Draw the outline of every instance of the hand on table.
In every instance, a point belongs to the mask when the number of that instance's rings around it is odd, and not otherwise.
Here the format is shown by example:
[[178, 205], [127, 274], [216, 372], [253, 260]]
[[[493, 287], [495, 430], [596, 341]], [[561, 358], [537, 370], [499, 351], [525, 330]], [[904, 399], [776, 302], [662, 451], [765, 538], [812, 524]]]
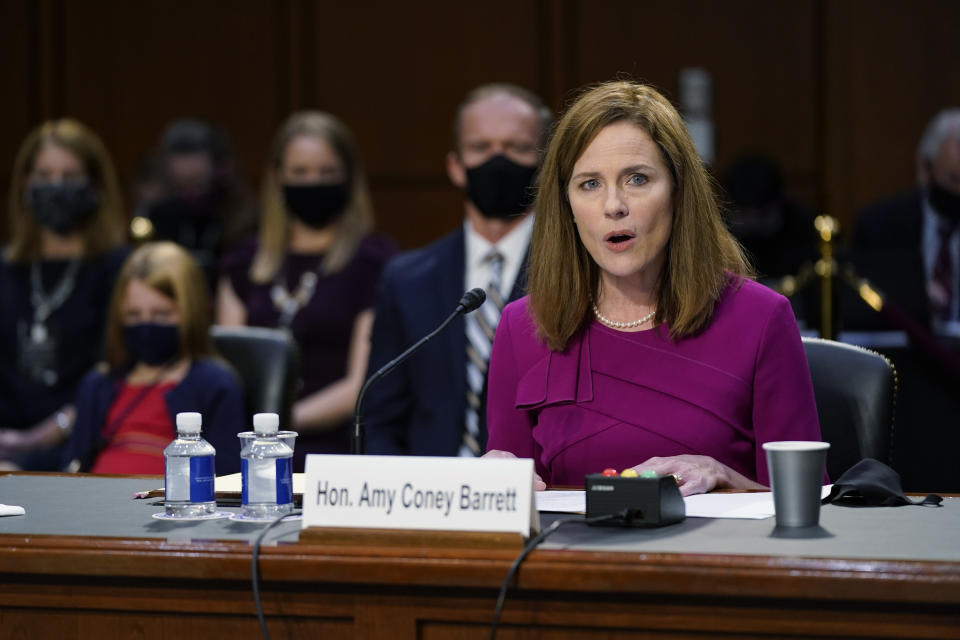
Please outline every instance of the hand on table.
[[639, 473], [645, 470], [651, 470], [662, 476], [667, 475], [675, 475], [682, 495], [686, 496], [701, 493], [705, 493], [717, 488], [754, 489], [767, 489], [713, 458], [708, 456], [684, 454], [670, 457], [653, 457], [633, 468]]
[[[486, 458], [516, 458], [516, 456], [511, 452], [499, 450], [489, 450], [481, 457]], [[542, 491], [546, 489], [546, 484], [539, 475], [535, 473], [534, 482], [535, 490]]]

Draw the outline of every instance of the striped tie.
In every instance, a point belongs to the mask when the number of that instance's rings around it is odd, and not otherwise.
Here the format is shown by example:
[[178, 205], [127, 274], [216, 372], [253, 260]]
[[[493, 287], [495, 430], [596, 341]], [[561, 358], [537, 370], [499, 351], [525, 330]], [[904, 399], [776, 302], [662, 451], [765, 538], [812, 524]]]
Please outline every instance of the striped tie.
[[490, 279], [487, 289], [487, 300], [480, 308], [465, 318], [466, 342], [467, 406], [465, 420], [465, 428], [459, 456], [476, 456], [483, 453], [481, 445], [483, 439], [480, 432], [479, 417], [481, 410], [481, 397], [486, 375], [494, 334], [505, 302], [501, 293], [501, 282], [504, 257], [494, 248], [484, 259], [490, 270]]
[[935, 316], [940, 320], [947, 321], [952, 318], [954, 283], [956, 279], [955, 272], [950, 253], [950, 239], [956, 228], [956, 223], [941, 221], [938, 228], [939, 245], [933, 267], [929, 292]]

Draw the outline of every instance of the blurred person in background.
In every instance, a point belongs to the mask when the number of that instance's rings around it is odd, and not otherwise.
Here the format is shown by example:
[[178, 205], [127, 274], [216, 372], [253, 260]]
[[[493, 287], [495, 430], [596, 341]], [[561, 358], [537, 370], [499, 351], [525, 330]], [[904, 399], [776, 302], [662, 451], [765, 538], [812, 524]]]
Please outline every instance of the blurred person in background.
[[100, 357], [107, 308], [113, 283], [128, 250], [124, 243], [125, 214], [114, 166], [103, 143], [89, 128], [72, 119], [60, 119], [43, 123], [30, 133], [20, 147], [14, 163], [8, 205], [8, 221], [11, 239], [0, 259], [0, 460], [9, 466], [40, 470], [59, 469], [59, 446], [69, 434], [74, 422], [73, 396], [80, 379]]
[[112, 295], [106, 332], [106, 362], [89, 372], [80, 383], [76, 396], [76, 422], [62, 457], [64, 467], [74, 471], [119, 474], [164, 474], [164, 449], [175, 437], [177, 412], [201, 412], [203, 437], [216, 448], [216, 474], [223, 475], [240, 471], [240, 448], [237, 434], [246, 424], [243, 395], [238, 380], [226, 365], [215, 359], [209, 333], [210, 319], [208, 295], [199, 266], [187, 251], [172, 242], [147, 243], [133, 252], [122, 267]]
[[486, 438], [483, 411], [487, 367], [493, 336], [504, 304], [524, 295], [527, 258], [533, 219], [534, 182], [553, 115], [538, 96], [521, 87], [503, 83], [479, 86], [467, 94], [455, 113], [452, 146], [446, 157], [448, 178], [464, 194], [458, 229], [426, 247], [400, 255], [387, 266], [377, 303], [369, 369], [375, 371], [442, 322], [465, 290], [480, 287], [488, 293], [485, 303], [473, 313], [456, 318], [448, 329], [367, 392], [365, 408], [369, 454], [475, 456], [482, 454]]
[[288, 328], [300, 347], [302, 385], [292, 413], [293, 425], [283, 425], [299, 432], [294, 462], [295, 470], [302, 470], [306, 453], [346, 453], [349, 449], [350, 417], [365, 376], [376, 288], [385, 262], [396, 250], [393, 241], [373, 233], [374, 215], [367, 180], [353, 136], [340, 120], [324, 112], [310, 111], [292, 114], [275, 136], [266, 167], [261, 194], [262, 214], [259, 235], [224, 258], [218, 289], [217, 320], [219, 324]]
[[170, 240], [190, 251], [207, 277], [212, 292], [215, 286], [220, 257], [253, 230], [255, 219], [254, 203], [238, 175], [230, 142], [224, 133], [208, 123], [193, 119], [181, 119], [170, 124], [163, 133], [158, 149], [142, 161], [138, 177], [137, 192], [142, 198], [137, 207], [131, 229], [133, 237], [138, 240]]
[[892, 301], [918, 321], [936, 330], [956, 333], [960, 316], [960, 108], [942, 110], [930, 121], [921, 138], [916, 155], [916, 187], [907, 192], [867, 205], [858, 216], [852, 244], [854, 258], [858, 274], [869, 279]]
[[785, 197], [782, 170], [772, 158], [757, 154], [746, 154], [738, 157], [728, 166], [723, 179], [723, 186], [729, 199], [726, 215], [727, 224], [733, 234], [747, 252], [760, 279], [775, 278], [796, 274], [802, 265], [816, 259], [816, 236], [812, 216], [805, 208]]

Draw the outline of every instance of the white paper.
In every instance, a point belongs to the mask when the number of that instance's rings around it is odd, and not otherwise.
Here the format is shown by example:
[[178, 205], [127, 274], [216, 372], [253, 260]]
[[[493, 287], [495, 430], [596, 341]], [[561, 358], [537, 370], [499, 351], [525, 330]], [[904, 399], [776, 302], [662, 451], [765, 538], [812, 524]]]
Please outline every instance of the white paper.
[[[215, 478], [215, 493], [241, 493], [242, 489], [242, 473], [237, 473]], [[296, 495], [302, 495], [305, 481], [305, 473], [293, 473], [293, 493]]]
[[[757, 519], [771, 518], [775, 515], [772, 492], [754, 492], [752, 493], [714, 493], [695, 495], [684, 498], [687, 517], [722, 518]], [[821, 498], [826, 497], [830, 492], [832, 485], [824, 485], [821, 491]]]
[[768, 518], [774, 516], [774, 507], [771, 492], [756, 492], [754, 493], [732, 493], [702, 494], [684, 497], [687, 517], [758, 519]]
[[542, 511], [566, 513], [585, 513], [585, 491], [563, 491], [550, 490], [536, 492], [535, 497], [537, 510]]
[[20, 506], [0, 504], [0, 517], [7, 516], [14, 516], [25, 515], [25, 509]]
[[[686, 517], [750, 519], [762, 519], [774, 516], [774, 506], [771, 492], [753, 492], [751, 493], [711, 493], [684, 497]], [[537, 511], [542, 511], [583, 514], [586, 510], [584, 491], [543, 491], [536, 494]], [[827, 497], [833, 485], [822, 486], [821, 497]]]

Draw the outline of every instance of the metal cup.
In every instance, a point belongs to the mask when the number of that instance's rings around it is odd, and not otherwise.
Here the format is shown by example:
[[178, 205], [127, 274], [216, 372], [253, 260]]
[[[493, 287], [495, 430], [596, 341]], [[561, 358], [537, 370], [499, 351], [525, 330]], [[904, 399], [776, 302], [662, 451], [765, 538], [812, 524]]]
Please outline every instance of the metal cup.
[[819, 519], [822, 486], [827, 452], [830, 447], [829, 443], [810, 441], [783, 441], [764, 443], [774, 501], [776, 522], [777, 527], [810, 527], [818, 525]]

